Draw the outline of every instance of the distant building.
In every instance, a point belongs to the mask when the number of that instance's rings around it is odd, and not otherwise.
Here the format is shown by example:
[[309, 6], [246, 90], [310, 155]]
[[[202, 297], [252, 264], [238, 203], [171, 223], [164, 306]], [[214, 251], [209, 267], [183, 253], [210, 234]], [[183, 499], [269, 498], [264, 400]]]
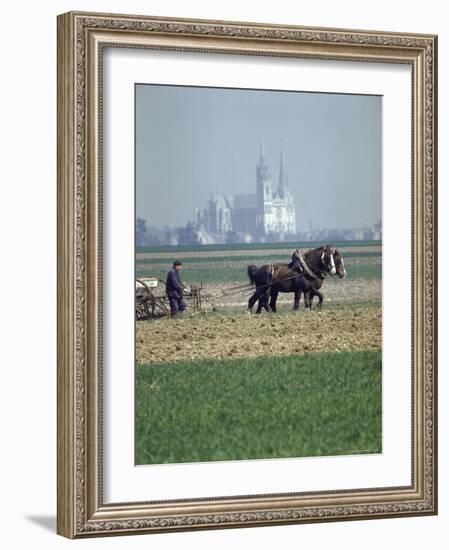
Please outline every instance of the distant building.
[[382, 240], [383, 235], [382, 234], [382, 222], [380, 221], [374, 225], [373, 230], [373, 240]]
[[200, 239], [203, 244], [210, 244], [216, 242], [243, 242], [272, 240], [284, 240], [296, 233], [296, 220], [294, 198], [289, 188], [285, 165], [283, 149], [281, 150], [278, 185], [274, 191], [270, 173], [266, 162], [263, 142], [261, 141], [258, 161], [256, 167], [256, 194], [216, 195], [210, 198], [205, 208], [196, 210], [196, 230]]

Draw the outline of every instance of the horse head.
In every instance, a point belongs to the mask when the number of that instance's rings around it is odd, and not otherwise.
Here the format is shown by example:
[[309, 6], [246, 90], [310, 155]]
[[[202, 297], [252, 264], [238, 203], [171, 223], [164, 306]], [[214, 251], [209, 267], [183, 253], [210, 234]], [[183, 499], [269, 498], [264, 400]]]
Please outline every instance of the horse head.
[[336, 249], [335, 248], [334, 255], [336, 271], [336, 272], [339, 278], [342, 279], [346, 277], [346, 271], [343, 258], [340, 252]]
[[334, 255], [330, 245], [321, 248], [322, 252], [320, 259], [322, 266], [323, 271], [332, 275], [336, 275], [336, 268], [334, 259]]

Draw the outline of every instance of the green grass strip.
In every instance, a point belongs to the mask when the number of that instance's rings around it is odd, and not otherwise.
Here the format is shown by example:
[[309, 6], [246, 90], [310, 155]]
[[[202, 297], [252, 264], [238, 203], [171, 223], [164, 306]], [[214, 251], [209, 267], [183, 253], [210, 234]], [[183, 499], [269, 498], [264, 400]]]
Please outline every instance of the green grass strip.
[[[189, 267], [187, 260], [181, 274], [182, 279], [187, 283], [199, 284], [201, 282], [206, 283], [249, 282], [246, 269], [246, 266], [240, 267], [228, 267], [224, 265], [217, 265], [217, 267]], [[381, 278], [382, 274], [382, 268], [381, 264], [352, 264], [346, 261], [347, 279], [364, 278]], [[151, 265], [143, 266], [138, 262], [136, 273], [136, 277], [155, 276], [164, 279], [167, 274], [168, 268], [154, 267]]]
[[[281, 255], [280, 254], [269, 254], [262, 256], [247, 255], [227, 256], [205, 256], [201, 255], [197, 257], [189, 257], [185, 259], [186, 265], [188, 262], [203, 263], [213, 263], [218, 265], [216, 266], [222, 265], [226, 262], [241, 262], [245, 264], [254, 263], [258, 265], [269, 262], [288, 263], [291, 257], [287, 254]], [[362, 259], [365, 258], [374, 258], [382, 256], [382, 252], [377, 251], [369, 252], [346, 252], [342, 251], [345, 262], [350, 258]], [[167, 268], [171, 266], [170, 259], [164, 258], [145, 258], [137, 257], [136, 260], [139, 265], [144, 264], [168, 266]]]
[[174, 463], [265, 458], [323, 456], [381, 452], [381, 352], [326, 353], [250, 359], [211, 360], [157, 365], [138, 365], [136, 369], [136, 464]]
[[382, 245], [382, 241], [358, 241], [333, 241], [330, 243], [327, 241], [315, 241], [317, 242], [304, 241], [264, 243], [217, 244], [209, 245], [180, 245], [176, 246], [162, 245], [136, 247], [136, 252], [151, 252], [155, 253], [168, 252], [179, 253], [183, 251], [187, 252], [198, 251], [215, 251], [238, 250], [284, 249], [291, 250], [297, 248], [312, 248], [332, 244], [333, 247], [345, 247], [349, 246], [354, 247], [377, 246]]

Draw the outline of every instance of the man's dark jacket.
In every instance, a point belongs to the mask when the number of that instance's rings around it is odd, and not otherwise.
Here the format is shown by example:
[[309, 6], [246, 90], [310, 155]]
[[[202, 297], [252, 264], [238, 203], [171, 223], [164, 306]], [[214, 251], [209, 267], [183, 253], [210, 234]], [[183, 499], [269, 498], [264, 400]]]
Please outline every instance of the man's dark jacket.
[[170, 297], [182, 298], [183, 294], [184, 287], [181, 281], [179, 272], [174, 268], [173, 268], [168, 271], [166, 281], [166, 294]]

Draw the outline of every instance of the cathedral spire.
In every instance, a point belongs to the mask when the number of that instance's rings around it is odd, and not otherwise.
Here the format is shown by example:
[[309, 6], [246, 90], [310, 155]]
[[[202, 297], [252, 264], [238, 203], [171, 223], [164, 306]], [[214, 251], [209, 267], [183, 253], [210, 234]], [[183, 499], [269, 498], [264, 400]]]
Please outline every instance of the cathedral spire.
[[259, 152], [259, 158], [256, 169], [257, 175], [257, 181], [264, 182], [269, 183], [270, 190], [265, 191], [271, 193], [271, 178], [266, 161], [265, 156], [263, 136], [261, 135], [260, 141]]
[[260, 139], [259, 158], [259, 164], [261, 165], [265, 164], [265, 158], [264, 143], [263, 136], [262, 134]]
[[288, 189], [288, 181], [286, 171], [285, 169], [284, 150], [283, 142], [281, 142], [280, 164], [279, 173], [279, 184], [278, 188], [280, 198], [284, 198]]

